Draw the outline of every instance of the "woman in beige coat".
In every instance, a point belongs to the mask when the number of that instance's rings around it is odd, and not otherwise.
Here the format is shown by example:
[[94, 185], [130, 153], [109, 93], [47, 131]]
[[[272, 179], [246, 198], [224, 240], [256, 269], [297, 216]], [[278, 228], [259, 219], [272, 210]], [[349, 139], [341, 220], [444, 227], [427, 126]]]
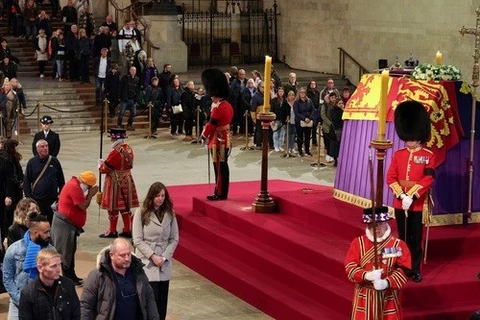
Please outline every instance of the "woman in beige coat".
[[172, 274], [172, 257], [179, 240], [178, 224], [173, 209], [173, 204], [166, 188], [161, 182], [155, 182], [150, 187], [146, 197], [141, 207], [136, 210], [133, 221], [133, 240], [137, 257], [144, 263], [144, 270], [153, 289], [160, 319], [164, 320], [166, 316], [168, 297], [169, 282]]

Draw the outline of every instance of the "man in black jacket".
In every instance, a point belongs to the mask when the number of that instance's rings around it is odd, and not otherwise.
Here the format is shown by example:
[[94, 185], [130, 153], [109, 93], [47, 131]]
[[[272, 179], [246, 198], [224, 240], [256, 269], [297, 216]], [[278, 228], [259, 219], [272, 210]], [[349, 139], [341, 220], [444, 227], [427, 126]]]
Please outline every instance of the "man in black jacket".
[[37, 256], [37, 267], [40, 277], [28, 283], [21, 292], [19, 308], [19, 319], [36, 319], [40, 320], [49, 319], [68, 319], [75, 320], [80, 319], [80, 305], [73, 281], [65, 277], [61, 276], [61, 255], [53, 249], [41, 249]]
[[37, 201], [41, 213], [46, 216], [51, 225], [53, 217], [53, 212], [51, 206], [58, 198], [59, 193], [65, 184], [63, 170], [60, 163], [56, 157], [49, 156], [48, 141], [41, 139], [36, 144], [38, 155], [29, 160], [25, 171], [23, 187], [25, 196], [33, 199]]
[[114, 62], [111, 64], [111, 68], [107, 74], [105, 81], [104, 90], [104, 95], [109, 101], [109, 117], [112, 118], [115, 116], [115, 111], [120, 101], [119, 99], [120, 87], [120, 73], [118, 69], [118, 64]]
[[35, 134], [34, 139], [32, 143], [32, 152], [34, 156], [38, 155], [36, 143], [42, 139], [46, 140], [48, 143], [49, 155], [57, 157], [59, 153], [61, 145], [59, 135], [55, 132], [51, 130], [51, 124], [54, 122], [50, 115], [44, 115], [40, 120], [42, 127], [42, 131]]
[[[101, 55], [101, 50], [104, 48], [110, 49], [112, 45], [112, 38], [110, 35], [109, 28], [106, 26], [101, 26], [99, 29], [99, 33], [95, 36], [93, 44], [93, 57], [97, 57]], [[110, 57], [110, 54], [107, 55]]]
[[122, 128], [122, 122], [125, 111], [128, 109], [130, 113], [127, 124], [127, 130], [135, 130], [132, 125], [136, 112], [136, 107], [138, 100], [140, 96], [139, 87], [139, 79], [136, 75], [136, 69], [133, 65], [129, 69], [129, 74], [122, 77], [120, 85], [121, 103], [121, 109], [117, 121], [117, 125]]

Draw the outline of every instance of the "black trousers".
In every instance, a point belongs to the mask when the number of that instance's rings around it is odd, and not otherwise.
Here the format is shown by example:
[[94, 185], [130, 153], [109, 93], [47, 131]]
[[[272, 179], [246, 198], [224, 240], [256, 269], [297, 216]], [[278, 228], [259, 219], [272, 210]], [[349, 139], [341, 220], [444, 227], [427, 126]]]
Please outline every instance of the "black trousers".
[[159, 319], [161, 320], [165, 320], [167, 313], [168, 296], [169, 288], [169, 281], [159, 281], [157, 282], [150, 282], [150, 284], [153, 290], [155, 299], [157, 305], [157, 309], [159, 314]]
[[51, 207], [51, 205], [58, 199], [56, 198], [45, 198], [41, 199], [33, 199], [37, 201], [40, 211], [41, 214], [47, 217], [48, 221], [49, 221], [50, 225], [52, 225], [53, 215], [53, 211]]
[[412, 272], [420, 272], [420, 268], [422, 257], [422, 241], [423, 233], [422, 216], [422, 212], [416, 211], [408, 211], [408, 218], [406, 219], [405, 215], [405, 211], [401, 209], [395, 209], [395, 214], [399, 236], [401, 240], [405, 241], [410, 251], [412, 259]]
[[305, 152], [310, 154], [310, 144], [311, 134], [312, 128], [308, 127], [302, 127], [299, 125], [296, 126], [297, 140], [297, 144], [298, 152], [302, 154], [302, 144], [305, 148]]
[[214, 194], [218, 196], [226, 199], [228, 197], [229, 187], [229, 173], [228, 158], [229, 150], [227, 147], [225, 150], [225, 161], [220, 161], [220, 153], [217, 149], [217, 157], [216, 161], [213, 161], [213, 167], [215, 174], [215, 189]]
[[191, 116], [185, 117], [184, 127], [185, 131], [185, 135], [188, 136], [192, 136], [193, 134], [193, 129], [194, 119], [193, 115]]

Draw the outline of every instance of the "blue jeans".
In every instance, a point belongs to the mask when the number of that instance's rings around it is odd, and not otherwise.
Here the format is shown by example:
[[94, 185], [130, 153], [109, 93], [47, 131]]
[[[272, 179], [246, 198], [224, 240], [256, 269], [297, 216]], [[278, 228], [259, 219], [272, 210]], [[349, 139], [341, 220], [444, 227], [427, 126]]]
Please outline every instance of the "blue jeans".
[[273, 138], [274, 148], [279, 149], [281, 148], [283, 143], [285, 134], [285, 129], [286, 131], [285, 125], [282, 125], [281, 121], [276, 121], [278, 125], [281, 128], [276, 131], [273, 132]]
[[11, 301], [10, 300], [9, 306], [7, 319], [10, 320], [15, 320], [19, 319], [19, 311], [17, 306]]
[[65, 77], [64, 72], [64, 60], [60, 59], [55, 59], [56, 67], [56, 74], [58, 77], [59, 78], [63, 78]]
[[101, 78], [97, 77], [95, 79], [95, 91], [96, 95], [95, 95], [97, 104], [98, 103], [101, 103], [103, 99], [103, 89], [105, 81], [105, 78]]
[[294, 150], [295, 146], [296, 127], [294, 124], [289, 123], [289, 138], [288, 136], [289, 142], [289, 148], [290, 150]]
[[118, 126], [121, 126], [124, 114], [127, 109], [131, 112], [130, 113], [128, 120], [127, 125], [130, 126], [134, 123], [133, 122], [136, 112], [136, 104], [134, 100], [133, 99], [129, 99], [121, 102], [121, 108], [120, 112], [118, 116], [117, 123]]

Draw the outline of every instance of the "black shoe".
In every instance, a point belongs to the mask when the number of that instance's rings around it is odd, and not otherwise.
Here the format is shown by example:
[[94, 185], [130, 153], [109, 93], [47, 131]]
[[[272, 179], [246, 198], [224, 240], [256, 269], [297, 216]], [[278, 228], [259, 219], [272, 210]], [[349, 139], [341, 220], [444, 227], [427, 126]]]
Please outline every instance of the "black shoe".
[[75, 274], [72, 278], [72, 280], [79, 282], [83, 282], [83, 278], [81, 278], [76, 275]]
[[116, 238], [118, 237], [118, 233], [116, 232], [111, 232], [107, 231], [104, 233], [99, 235], [100, 238]]
[[302, 157], [304, 157], [304, 153], [303, 152], [299, 152], [299, 156]]
[[422, 281], [423, 279], [423, 278], [420, 273], [421, 272], [416, 271], [418, 272], [414, 272], [412, 275], [412, 279], [413, 281], [418, 283]]
[[222, 196], [214, 195], [210, 195], [206, 197], [207, 199], [208, 200], [213, 201], [226, 200], [227, 198]]
[[132, 233], [130, 232], [122, 232], [118, 235], [121, 237], [128, 238], [132, 238]]

